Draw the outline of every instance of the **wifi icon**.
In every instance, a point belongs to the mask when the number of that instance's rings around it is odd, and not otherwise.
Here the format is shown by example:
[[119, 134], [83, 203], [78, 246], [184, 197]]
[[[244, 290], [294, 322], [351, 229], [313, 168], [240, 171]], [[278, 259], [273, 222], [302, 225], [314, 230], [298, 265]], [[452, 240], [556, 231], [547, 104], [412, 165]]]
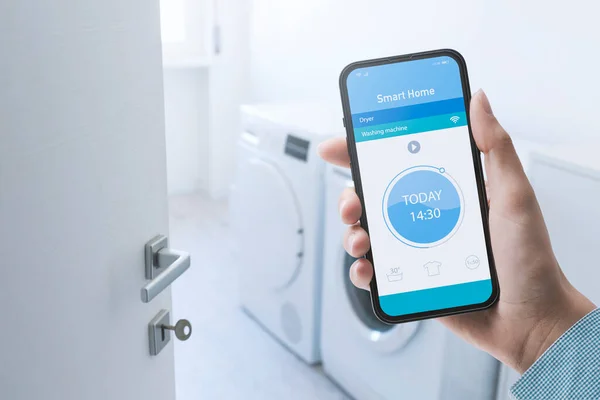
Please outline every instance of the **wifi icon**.
[[453, 116], [449, 119], [455, 124], [456, 124], [460, 118], [461, 117], [455, 116]]

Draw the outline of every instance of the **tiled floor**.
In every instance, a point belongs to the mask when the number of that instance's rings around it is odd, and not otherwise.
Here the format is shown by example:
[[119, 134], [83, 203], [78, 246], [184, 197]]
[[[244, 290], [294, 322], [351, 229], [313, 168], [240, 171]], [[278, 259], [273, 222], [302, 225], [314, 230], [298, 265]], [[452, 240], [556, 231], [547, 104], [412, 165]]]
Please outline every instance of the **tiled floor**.
[[187, 318], [193, 323], [193, 335], [189, 341], [175, 343], [177, 400], [250, 399], [304, 400], [315, 399], [349, 399], [334, 384], [329, 381], [318, 367], [309, 367], [276, 342], [239, 308], [237, 293], [237, 267], [231, 258], [226, 204], [212, 201], [203, 196], [179, 196], [170, 198], [170, 245], [174, 248], [189, 251], [192, 255], [192, 267], [173, 286], [173, 307], [174, 319]]

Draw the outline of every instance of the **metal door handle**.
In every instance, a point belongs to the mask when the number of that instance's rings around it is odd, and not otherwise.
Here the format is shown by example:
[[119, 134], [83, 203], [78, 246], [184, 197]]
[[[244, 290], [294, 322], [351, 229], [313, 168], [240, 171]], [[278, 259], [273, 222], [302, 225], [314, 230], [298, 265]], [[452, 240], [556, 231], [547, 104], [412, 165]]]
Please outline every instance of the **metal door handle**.
[[190, 267], [191, 261], [189, 253], [170, 249], [168, 247], [168, 238], [163, 235], [158, 235], [145, 245], [145, 257], [146, 279], [152, 280], [141, 289], [141, 298], [144, 303], [148, 303], [170, 285]]

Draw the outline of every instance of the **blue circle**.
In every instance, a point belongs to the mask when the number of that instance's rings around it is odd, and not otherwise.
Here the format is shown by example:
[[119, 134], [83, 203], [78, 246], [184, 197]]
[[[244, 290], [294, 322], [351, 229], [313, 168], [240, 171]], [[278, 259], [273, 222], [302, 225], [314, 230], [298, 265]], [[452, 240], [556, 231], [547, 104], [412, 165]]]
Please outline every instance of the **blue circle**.
[[462, 218], [462, 199], [457, 186], [453, 180], [449, 177], [444, 168], [424, 167], [416, 167], [402, 172], [394, 178], [388, 187], [384, 196], [383, 208], [386, 224], [395, 237], [407, 244], [417, 247], [431, 247], [439, 244], [453, 234]]

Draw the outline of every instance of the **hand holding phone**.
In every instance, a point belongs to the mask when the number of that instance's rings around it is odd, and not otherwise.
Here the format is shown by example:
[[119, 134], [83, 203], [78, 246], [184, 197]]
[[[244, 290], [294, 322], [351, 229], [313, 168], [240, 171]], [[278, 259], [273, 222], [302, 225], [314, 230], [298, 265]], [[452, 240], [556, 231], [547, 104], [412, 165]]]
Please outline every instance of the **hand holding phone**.
[[[440, 321], [457, 334], [522, 373], [566, 330], [596, 306], [570, 285], [561, 271], [553, 253], [543, 217], [532, 188], [524, 172], [509, 136], [496, 119], [484, 93], [480, 91], [474, 96], [468, 109], [473, 136], [478, 148], [485, 154], [489, 193], [489, 223], [491, 242], [495, 257], [502, 294], [495, 306], [479, 312], [445, 317]], [[347, 189], [340, 198], [340, 213], [343, 222], [350, 225], [343, 245], [353, 257], [363, 257], [371, 247], [370, 238], [362, 227], [355, 223], [365, 214], [357, 194]], [[345, 138], [336, 138], [323, 143], [318, 150], [326, 161], [349, 168], [350, 159]], [[366, 288], [373, 283], [373, 265], [367, 258], [359, 258], [351, 268], [350, 276], [356, 286]], [[405, 262], [401, 257], [396, 262]]]

